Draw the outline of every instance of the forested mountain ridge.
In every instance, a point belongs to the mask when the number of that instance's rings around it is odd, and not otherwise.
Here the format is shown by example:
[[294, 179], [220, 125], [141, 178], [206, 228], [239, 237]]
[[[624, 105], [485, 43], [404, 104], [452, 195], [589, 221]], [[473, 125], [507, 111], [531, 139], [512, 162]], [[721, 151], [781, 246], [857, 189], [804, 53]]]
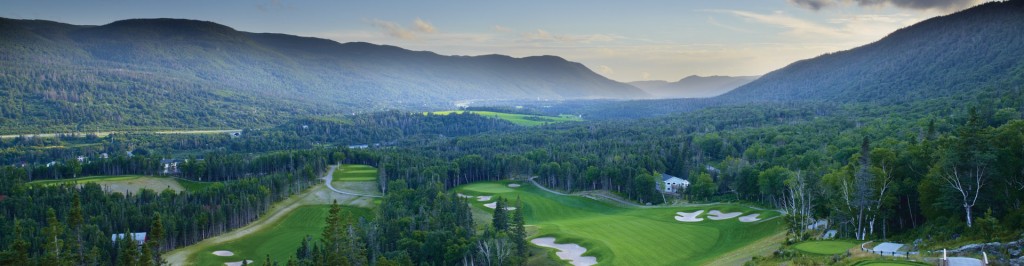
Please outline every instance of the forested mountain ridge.
[[987, 3], [949, 15], [933, 18], [894, 32], [879, 41], [850, 50], [827, 54], [815, 58], [799, 61], [765, 75], [759, 79], [722, 96], [722, 100], [739, 101], [808, 101], [867, 102], [900, 102], [959, 95], [970, 95], [985, 91], [1001, 94], [1016, 91], [1024, 81], [1024, 0]]
[[759, 76], [709, 76], [705, 77], [694, 75], [690, 75], [675, 82], [657, 81], [637, 81], [628, 83], [649, 93], [656, 98], [697, 98], [712, 97], [720, 95], [730, 91], [757, 79]]
[[100, 26], [80, 26], [48, 21], [0, 19], [0, 93], [6, 101], [0, 101], [0, 130], [9, 132], [14, 129], [51, 128], [58, 125], [73, 125], [68, 130], [119, 127], [239, 127], [276, 121], [299, 114], [364, 111], [427, 106], [442, 108], [456, 100], [481, 99], [539, 99], [622, 98], [646, 97], [646, 93], [632, 86], [610, 80], [577, 63], [553, 56], [515, 58], [499, 55], [471, 56], [447, 56], [367, 43], [339, 43], [329, 40], [280, 34], [242, 32], [211, 22], [178, 19], [131, 19]]

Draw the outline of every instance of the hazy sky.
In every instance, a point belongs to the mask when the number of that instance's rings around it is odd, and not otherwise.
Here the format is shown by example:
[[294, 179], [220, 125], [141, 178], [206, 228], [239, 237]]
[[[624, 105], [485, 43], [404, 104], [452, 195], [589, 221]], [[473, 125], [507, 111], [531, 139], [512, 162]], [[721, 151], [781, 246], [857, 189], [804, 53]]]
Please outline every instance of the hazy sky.
[[74, 24], [99, 25], [130, 18], [184, 18], [213, 21], [242, 31], [282, 33], [327, 38], [342, 42], [361, 41], [398, 46], [414, 50], [427, 50], [446, 55], [504, 54], [519, 57], [535, 55], [555, 55], [582, 63], [596, 72], [619, 81], [655, 79], [676, 80], [689, 75], [760, 75], [798, 60], [870, 43], [895, 30], [934, 16], [947, 14], [977, 4], [984, 0], [834, 0], [614, 1], [524, 0], [502, 1], [401, 1], [379, 0], [350, 1], [326, 0], [321, 1], [161, 0], [113, 0], [95, 1], [73, 0], [0, 0], [0, 16], [19, 19], [47, 19]]

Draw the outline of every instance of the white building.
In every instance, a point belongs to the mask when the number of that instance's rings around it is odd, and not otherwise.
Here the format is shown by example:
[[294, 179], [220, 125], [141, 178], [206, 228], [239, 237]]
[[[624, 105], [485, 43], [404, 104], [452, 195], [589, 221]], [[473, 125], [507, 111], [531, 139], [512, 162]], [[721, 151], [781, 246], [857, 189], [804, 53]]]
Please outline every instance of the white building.
[[659, 185], [659, 189], [667, 193], [672, 193], [676, 192], [680, 189], [684, 189], [690, 185], [690, 182], [681, 178], [665, 174], [662, 174], [662, 181]]

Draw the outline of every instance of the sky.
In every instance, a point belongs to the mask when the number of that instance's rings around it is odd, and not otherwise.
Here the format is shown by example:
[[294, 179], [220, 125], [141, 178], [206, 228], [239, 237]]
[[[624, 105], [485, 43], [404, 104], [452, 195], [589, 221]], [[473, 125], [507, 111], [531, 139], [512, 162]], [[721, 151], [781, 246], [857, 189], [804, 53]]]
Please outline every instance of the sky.
[[658, 80], [674, 81], [690, 75], [726, 75], [733, 76], [762, 75], [796, 61], [868, 44], [896, 30], [935, 16], [945, 15], [980, 3], [986, 0], [734, 0], [712, 1], [678, 0], [650, 1], [558, 0], [473, 1], [467, 0], [403, 1], [383, 0], [344, 1], [340, 0], [216, 0], [95, 0], [0, 0], [0, 17], [19, 19], [42, 19], [80, 25], [101, 25], [129, 18], [181, 18], [211, 21], [243, 31], [281, 33], [330, 39], [340, 42], [360, 41], [451, 55], [505, 54], [516, 57], [554, 55], [581, 63], [596, 72], [617, 81]]

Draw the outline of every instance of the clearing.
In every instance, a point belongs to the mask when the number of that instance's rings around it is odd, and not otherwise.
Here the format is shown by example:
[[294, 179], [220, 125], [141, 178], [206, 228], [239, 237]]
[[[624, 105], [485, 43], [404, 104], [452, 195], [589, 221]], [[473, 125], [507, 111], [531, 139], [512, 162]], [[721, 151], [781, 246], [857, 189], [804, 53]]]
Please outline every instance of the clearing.
[[162, 177], [131, 175], [126, 175], [122, 176], [94, 176], [71, 179], [47, 180], [38, 180], [27, 183], [30, 185], [35, 185], [46, 186], [60, 184], [74, 184], [95, 183], [101, 186], [103, 190], [109, 193], [118, 192], [123, 193], [127, 192], [136, 193], [142, 189], [149, 189], [159, 193], [165, 189], [169, 189], [178, 192], [187, 190], [192, 191], [198, 190], [213, 185], [213, 182], [199, 182], [168, 177]]
[[521, 114], [504, 113], [485, 111], [441, 111], [437, 112], [428, 112], [423, 114], [446, 115], [454, 113], [462, 113], [467, 112], [487, 117], [492, 117], [505, 120], [521, 126], [537, 126], [552, 123], [582, 121], [582, 119], [576, 116], [570, 115], [561, 115], [557, 117], [551, 116], [545, 116]]
[[[768, 210], [758, 210], [735, 204], [718, 204], [703, 206], [678, 206], [651, 208], [642, 208], [623, 206], [582, 197], [551, 194], [531, 184], [523, 184], [520, 188], [512, 189], [507, 186], [507, 182], [481, 182], [457, 187], [456, 192], [471, 196], [499, 196], [514, 204], [516, 197], [522, 199], [526, 223], [538, 229], [533, 238], [554, 237], [557, 243], [568, 244], [577, 244], [588, 250], [582, 256], [594, 256], [601, 265], [699, 265], [708, 264], [720, 257], [730, 257], [725, 261], [738, 262], [748, 260], [750, 255], [761, 254], [763, 244], [769, 246], [777, 243], [765, 239], [772, 239], [784, 229], [784, 220], [770, 218], [779, 217], [779, 212]], [[678, 212], [694, 212], [713, 209], [724, 213], [739, 212], [745, 215], [757, 213], [763, 220], [755, 222], [742, 222], [735, 218], [722, 220], [706, 219], [700, 222], [682, 223], [674, 219]], [[492, 212], [483, 205], [491, 202], [471, 201], [469, 204], [488, 213]], [[557, 252], [548, 248], [552, 257]]]

